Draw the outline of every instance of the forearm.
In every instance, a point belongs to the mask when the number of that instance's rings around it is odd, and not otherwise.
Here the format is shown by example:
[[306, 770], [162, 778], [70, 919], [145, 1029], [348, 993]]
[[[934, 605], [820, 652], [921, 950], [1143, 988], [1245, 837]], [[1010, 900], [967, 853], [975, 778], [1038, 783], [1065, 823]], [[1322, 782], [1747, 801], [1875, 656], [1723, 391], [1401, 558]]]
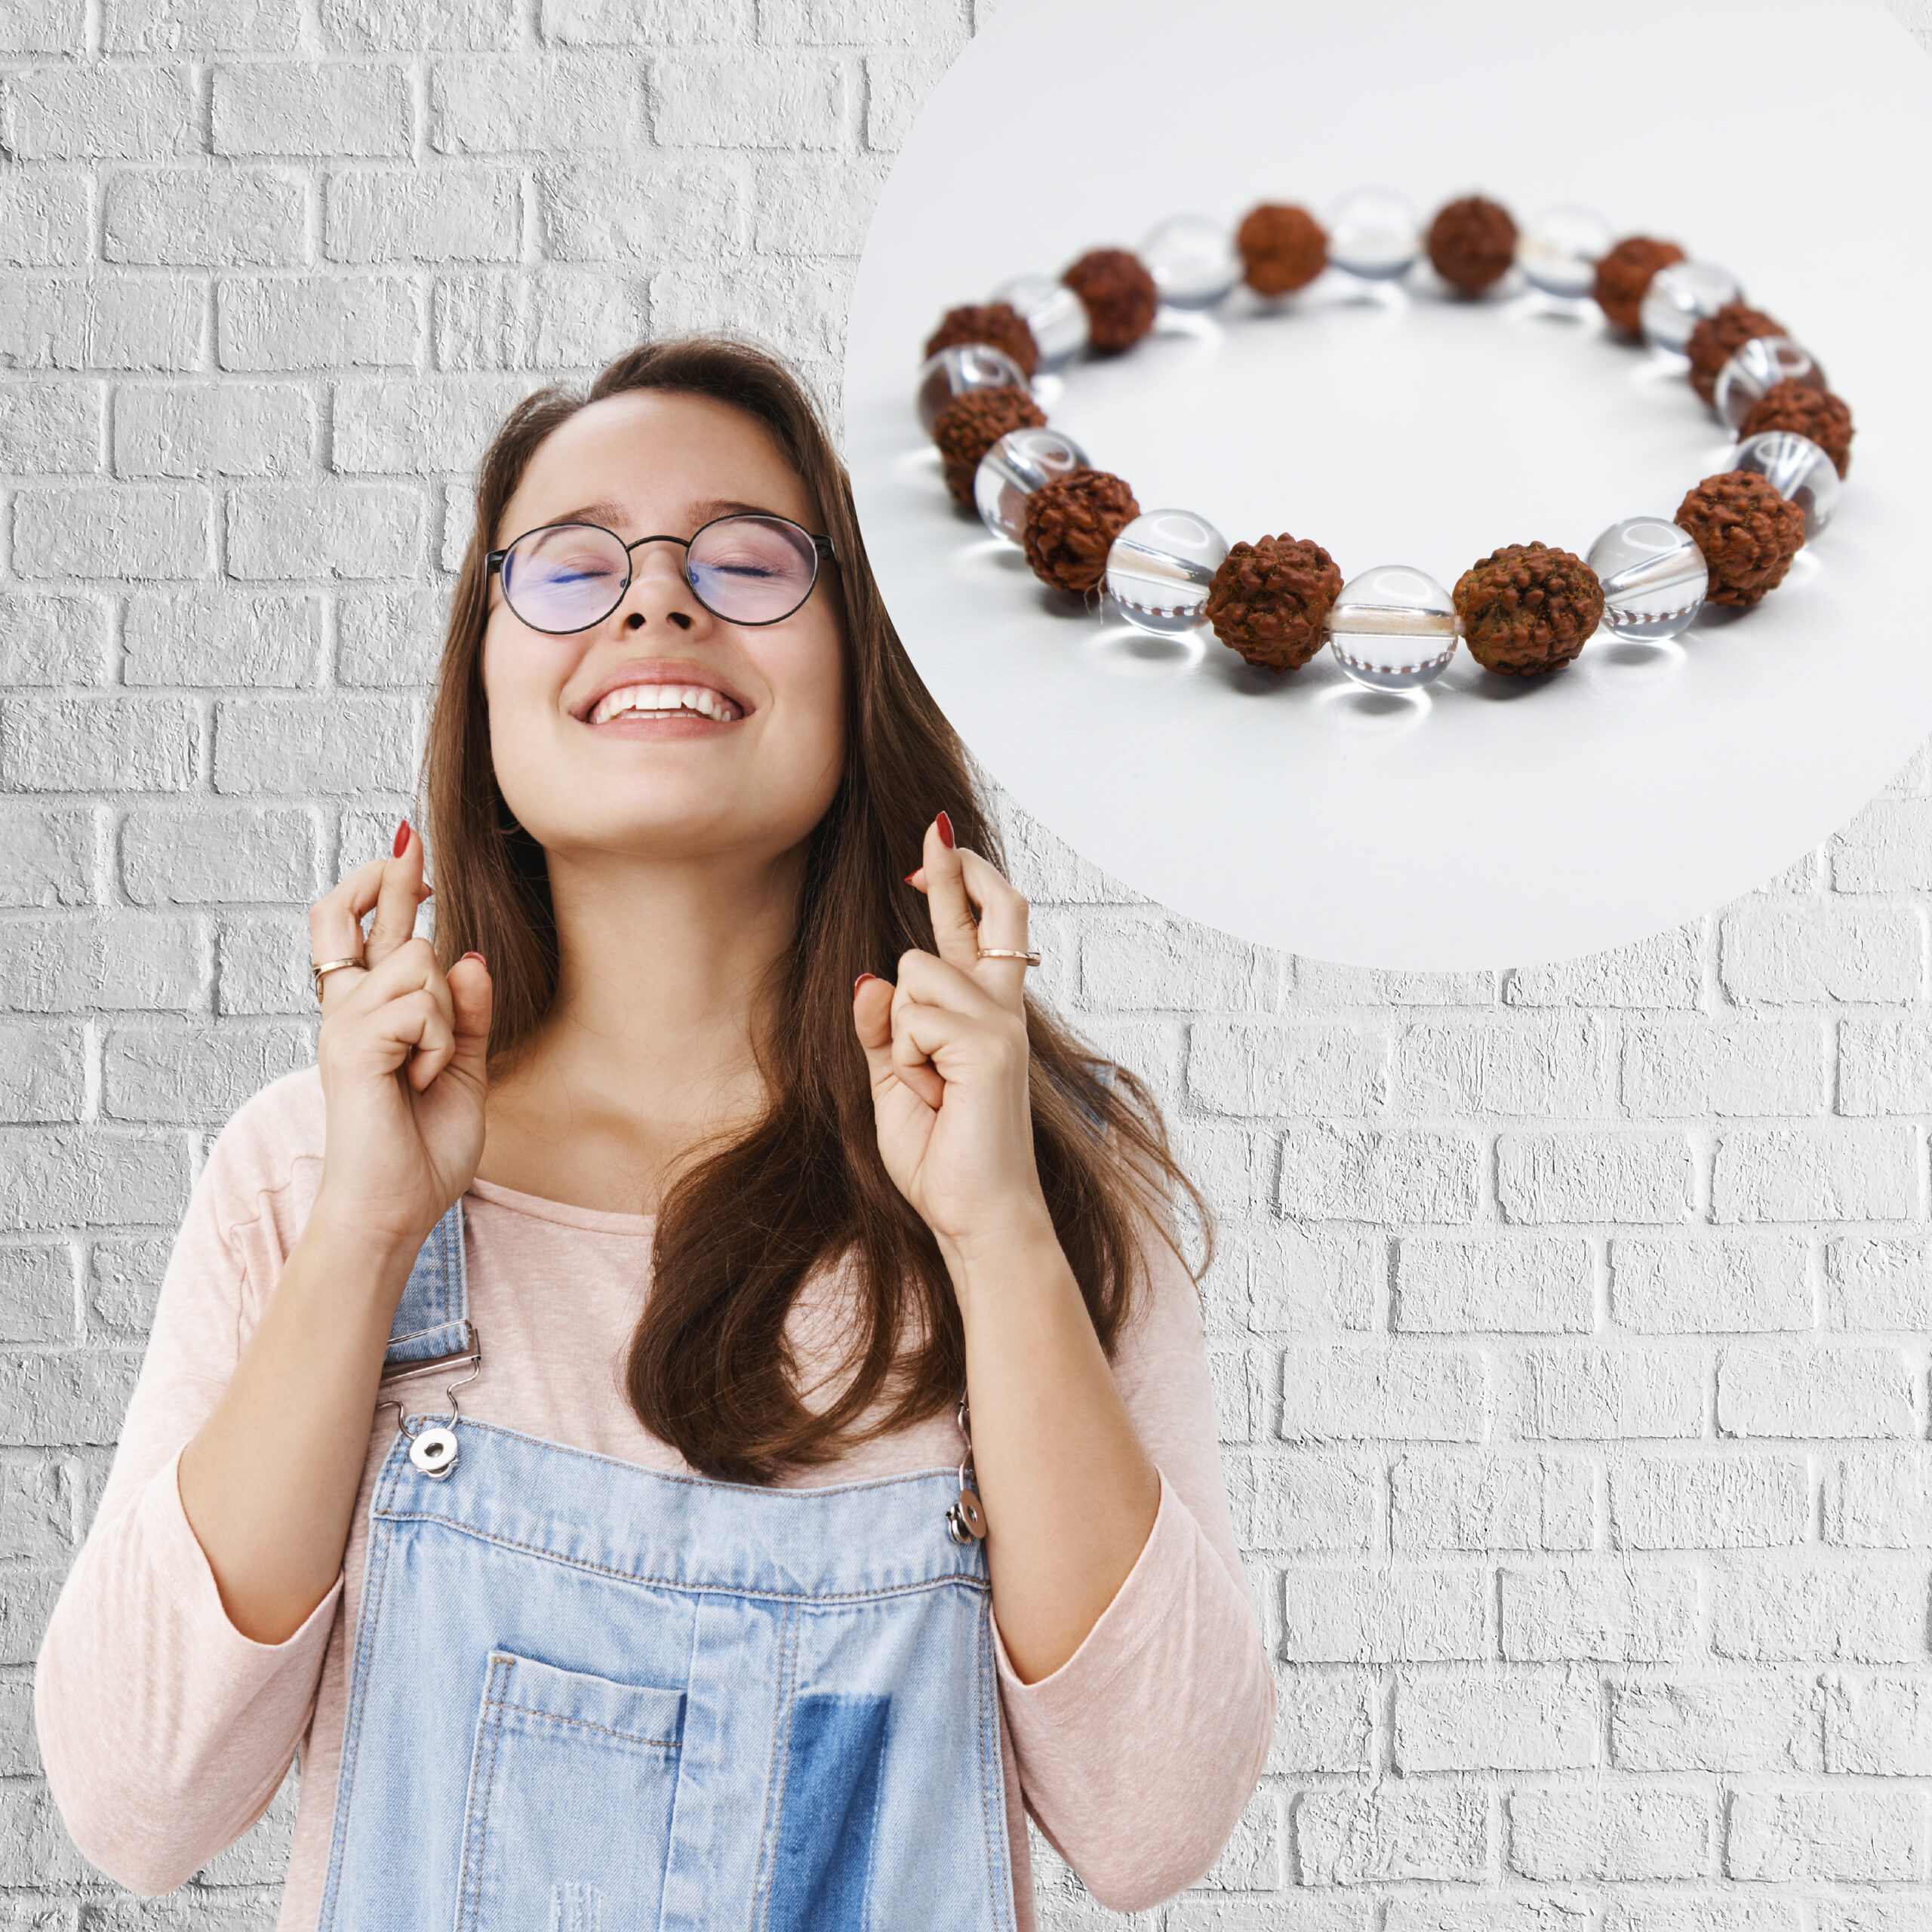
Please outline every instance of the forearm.
[[964, 1318], [974, 1460], [988, 1528], [986, 1546], [1000, 1634], [1012, 1666], [1028, 1683], [1050, 1675], [1072, 1656], [1115, 1595], [1145, 1546], [1159, 1504], [1159, 1477], [1137, 1437], [1075, 1278], [1042, 1209], [968, 1255], [947, 1255]]
[[237, 1629], [258, 1643], [277, 1644], [298, 1628], [331, 1586], [340, 1567], [367, 1453], [377, 1384], [394, 1314], [413, 1257], [375, 1247], [336, 1226], [319, 1201], [217, 1407], [182, 1452], [178, 1475], [181, 1505], [217, 1581], [224, 1608]]

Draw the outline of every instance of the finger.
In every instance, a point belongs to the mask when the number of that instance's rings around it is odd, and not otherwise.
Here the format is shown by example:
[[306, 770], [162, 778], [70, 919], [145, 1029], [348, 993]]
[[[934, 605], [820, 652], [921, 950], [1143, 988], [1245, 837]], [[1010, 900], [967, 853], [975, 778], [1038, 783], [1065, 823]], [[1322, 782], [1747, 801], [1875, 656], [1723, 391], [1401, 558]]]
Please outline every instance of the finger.
[[977, 854], [961, 848], [957, 855], [961, 861], [962, 882], [968, 897], [978, 912], [974, 968], [974, 983], [987, 988], [1008, 1011], [1023, 1011], [1026, 964], [1023, 959], [987, 959], [978, 957], [979, 948], [993, 948], [1023, 953], [1029, 947], [1029, 904], [995, 867]]
[[[378, 860], [353, 869], [328, 894], [310, 906], [308, 915], [312, 961], [315, 963], [364, 957], [361, 918], [374, 905], [381, 878], [383, 862]], [[345, 968], [325, 976], [321, 986], [321, 1004], [325, 1015], [335, 1011], [351, 986], [364, 977], [360, 968]]]
[[853, 1015], [855, 1035], [866, 1055], [870, 1082], [875, 1091], [885, 1081], [894, 1078], [891, 1057], [891, 1012], [894, 989], [891, 985], [872, 974], [862, 974], [854, 983]]
[[980, 1023], [1008, 1023], [1014, 1016], [1012, 1010], [976, 972], [967, 972], [928, 953], [913, 949], [902, 955], [898, 962], [898, 987], [904, 997], [952, 1011]]
[[372, 968], [413, 936], [423, 881], [423, 848], [419, 835], [405, 818], [398, 826], [395, 848], [390, 858], [383, 862], [373, 920], [364, 950], [367, 963]]
[[481, 1083], [485, 1078], [488, 1036], [493, 1010], [494, 986], [482, 954], [472, 951], [453, 964], [445, 977], [452, 999], [454, 1048], [451, 1065], [456, 1072]]
[[971, 970], [977, 959], [977, 928], [964, 884], [961, 855], [955, 848], [949, 816], [942, 811], [928, 829], [924, 841], [923, 865], [925, 891], [937, 950], [940, 958], [962, 970]]
[[440, 1007], [435, 1007], [424, 1020], [417, 1039], [415, 1049], [404, 1071], [410, 1087], [418, 1092], [424, 1092], [453, 1058], [456, 1046], [454, 1029], [443, 1016]]
[[902, 1001], [895, 990], [891, 1007], [889, 1055], [890, 1070], [896, 1079], [928, 1106], [937, 1110], [943, 1103], [946, 1084], [927, 1054], [917, 1044], [902, 1017]]

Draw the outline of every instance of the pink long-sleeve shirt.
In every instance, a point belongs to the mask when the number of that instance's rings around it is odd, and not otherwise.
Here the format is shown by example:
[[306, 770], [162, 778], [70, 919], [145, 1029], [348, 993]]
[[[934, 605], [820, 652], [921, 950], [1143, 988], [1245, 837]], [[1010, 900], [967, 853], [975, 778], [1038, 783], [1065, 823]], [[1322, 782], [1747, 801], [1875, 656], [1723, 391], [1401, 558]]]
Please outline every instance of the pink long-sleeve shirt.
[[[96, 1517], [58, 1598], [38, 1653], [33, 1708], [48, 1780], [75, 1843], [107, 1875], [144, 1896], [175, 1889], [255, 1822], [300, 1754], [300, 1803], [277, 1932], [312, 1932], [334, 1809], [349, 1649], [362, 1584], [371, 1484], [395, 1432], [393, 1409], [374, 1418], [343, 1571], [300, 1628], [278, 1644], [253, 1641], [232, 1624], [177, 1491], [179, 1454], [216, 1405], [306, 1220], [321, 1175], [325, 1115], [313, 1067], [277, 1080], [238, 1110], [218, 1139], [194, 1191], [159, 1294], [146, 1355]], [[1217, 1855], [1257, 1780], [1272, 1732], [1275, 1697], [1217, 1457], [1211, 1388], [1194, 1284], [1163, 1243], [1148, 1250], [1151, 1292], [1121, 1338], [1112, 1367], [1136, 1430], [1161, 1476], [1159, 1508], [1147, 1545], [1075, 1654], [1046, 1678], [1023, 1683], [995, 1635], [1015, 1896], [1020, 1926], [1035, 1927], [1023, 1807], [1100, 1902], [1125, 1911], [1152, 1905], [1200, 1877]], [[648, 1287], [653, 1217], [583, 1210], [477, 1180], [465, 1195], [470, 1309], [483, 1355], [481, 1373], [460, 1392], [463, 1414], [657, 1469], [688, 1471], [678, 1453], [645, 1430], [623, 1398], [620, 1364]], [[961, 1444], [950, 1414], [867, 1444], [807, 1480], [836, 1482], [952, 1465]], [[829, 1288], [803, 1296], [793, 1318], [806, 1380], [829, 1369], [836, 1312]], [[442, 1401], [435, 1391], [410, 1398], [411, 1414]]]

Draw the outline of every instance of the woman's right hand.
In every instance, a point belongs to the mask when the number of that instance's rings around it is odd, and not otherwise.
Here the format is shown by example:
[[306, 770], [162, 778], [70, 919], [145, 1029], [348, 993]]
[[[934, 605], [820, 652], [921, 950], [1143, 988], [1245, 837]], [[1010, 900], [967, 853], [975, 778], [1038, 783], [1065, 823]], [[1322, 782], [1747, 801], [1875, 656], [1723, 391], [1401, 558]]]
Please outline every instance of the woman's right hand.
[[[480, 954], [467, 954], [444, 974], [428, 941], [413, 937], [417, 910], [424, 897], [422, 840], [405, 823], [399, 852], [353, 870], [309, 911], [312, 958], [319, 961], [360, 955], [366, 963], [325, 975], [318, 1059], [327, 1107], [324, 1171], [317, 1203], [338, 1225], [388, 1247], [412, 1253], [472, 1179], [485, 1142], [487, 1048], [493, 994], [488, 970]], [[374, 918], [365, 941], [361, 920], [374, 908]]]

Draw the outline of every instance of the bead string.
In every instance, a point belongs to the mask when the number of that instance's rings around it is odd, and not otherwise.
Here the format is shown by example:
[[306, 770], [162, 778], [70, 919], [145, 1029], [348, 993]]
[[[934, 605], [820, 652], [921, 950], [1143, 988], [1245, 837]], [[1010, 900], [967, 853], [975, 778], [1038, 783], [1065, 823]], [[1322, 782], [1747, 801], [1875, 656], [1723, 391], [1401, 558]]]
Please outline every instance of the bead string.
[[[1251, 664], [1282, 673], [1305, 665], [1325, 644], [1352, 678], [1378, 690], [1414, 690], [1440, 676], [1463, 641], [1485, 669], [1511, 676], [1550, 672], [1571, 663], [1600, 626], [1618, 638], [1658, 642], [1687, 630], [1706, 604], [1751, 607], [1782, 582], [1797, 551], [1830, 521], [1849, 460], [1851, 415], [1814, 358], [1773, 318], [1747, 305], [1729, 272], [1648, 235], [1612, 240], [1607, 225], [1586, 209], [1557, 208], [1521, 231], [1506, 208], [1478, 195], [1449, 202], [1423, 232], [1398, 197], [1372, 189], [1343, 198], [1323, 224], [1297, 205], [1261, 203], [1232, 230], [1193, 215], [1164, 222], [1134, 251], [1104, 248], [1082, 254], [1058, 279], [1021, 276], [982, 303], [949, 309], [927, 343], [916, 398], [955, 501], [975, 506], [993, 534], [1022, 547], [1036, 577], [1057, 589], [1090, 595], [1104, 586], [1118, 616], [1143, 631], [1174, 637], [1205, 625]], [[1143, 512], [1124, 479], [1093, 466], [1074, 439], [1051, 427], [1031, 386], [1035, 373], [1129, 350], [1152, 330], [1159, 309], [1211, 309], [1243, 283], [1265, 300], [1288, 298], [1330, 266], [1367, 284], [1405, 277], [1425, 251], [1441, 281], [1465, 297], [1492, 291], [1515, 267], [1546, 298], [1574, 311], [1593, 301], [1614, 331], [1677, 366], [1739, 441], [1733, 465], [1689, 490], [1672, 518], [1626, 518], [1601, 534], [1585, 558], [1536, 542], [1506, 545], [1464, 571], [1451, 592], [1412, 567], [1380, 565], [1346, 581], [1324, 548], [1284, 534], [1229, 543], [1208, 520], [1184, 509]]]

